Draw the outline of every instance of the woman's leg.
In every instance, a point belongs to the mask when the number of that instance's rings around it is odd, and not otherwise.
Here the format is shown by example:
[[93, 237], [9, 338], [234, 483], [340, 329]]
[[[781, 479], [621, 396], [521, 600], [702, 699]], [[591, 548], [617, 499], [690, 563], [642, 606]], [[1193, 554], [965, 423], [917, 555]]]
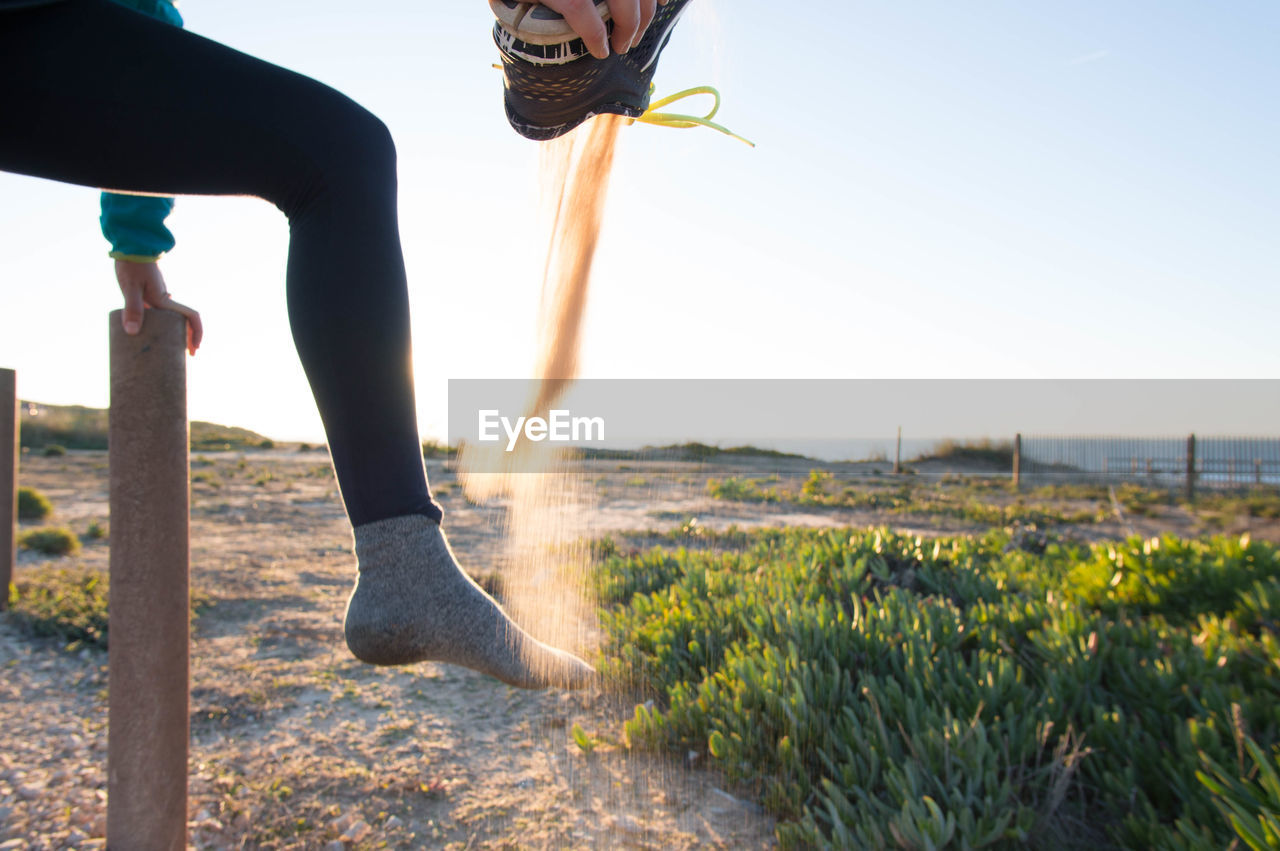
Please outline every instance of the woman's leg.
[[355, 531], [360, 577], [345, 620], [347, 644], [361, 658], [382, 665], [433, 659], [464, 664], [520, 686], [583, 685], [592, 673], [584, 663], [529, 639], [458, 567], [439, 529], [440, 512], [427, 491], [416, 424], [411, 367], [408, 297], [397, 226], [395, 153], [388, 131], [379, 120], [341, 94], [319, 83], [102, 0], [75, 0], [0, 16], [0, 169], [97, 187], [168, 194], [254, 195], [267, 199], [287, 214], [291, 230], [287, 283], [290, 322], [295, 342], [323, 419], [344, 500]]
[[8, 127], [0, 132], [0, 169], [104, 188], [168, 193], [256, 195], [276, 204], [290, 220], [291, 235], [287, 278], [288, 309], [295, 342], [325, 426], [343, 497], [353, 525], [412, 514], [441, 517], [427, 490], [416, 423], [410, 356], [410, 329], [406, 282], [398, 237], [395, 151], [388, 131], [377, 118], [341, 94], [310, 79], [257, 60], [200, 37], [174, 30], [105, 0], [80, 0], [0, 16], [0, 103]]

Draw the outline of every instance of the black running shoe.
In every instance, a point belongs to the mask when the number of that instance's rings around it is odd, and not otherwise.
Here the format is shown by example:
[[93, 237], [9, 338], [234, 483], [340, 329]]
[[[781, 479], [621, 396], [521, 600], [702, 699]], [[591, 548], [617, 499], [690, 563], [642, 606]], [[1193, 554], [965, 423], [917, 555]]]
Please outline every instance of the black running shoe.
[[[537, 141], [546, 141], [566, 134], [594, 115], [609, 113], [639, 118], [649, 106], [651, 85], [658, 59], [689, 0], [672, 0], [658, 7], [653, 20], [642, 39], [625, 54], [612, 53], [604, 60], [595, 59], [559, 14], [542, 5], [501, 0], [489, 0], [497, 19], [493, 35], [502, 57], [505, 80], [505, 110], [511, 126], [524, 137]], [[605, 1], [596, 3], [610, 33], [612, 29]]]

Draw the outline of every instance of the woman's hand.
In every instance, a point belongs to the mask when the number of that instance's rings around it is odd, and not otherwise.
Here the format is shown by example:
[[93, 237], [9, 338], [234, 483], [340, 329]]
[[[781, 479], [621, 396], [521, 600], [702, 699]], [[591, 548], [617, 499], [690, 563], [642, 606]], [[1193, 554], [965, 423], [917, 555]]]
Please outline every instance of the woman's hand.
[[[668, 0], [607, 0], [614, 27], [612, 38], [612, 50], [617, 53], [625, 53], [641, 39], [655, 15], [657, 5], [665, 5]], [[594, 57], [601, 59], [607, 58], [610, 46], [606, 39], [607, 31], [604, 23], [596, 12], [594, 0], [539, 0], [545, 5], [562, 15], [566, 21], [583, 40]]]
[[124, 329], [130, 336], [140, 332], [147, 307], [172, 311], [183, 315], [187, 321], [187, 351], [193, 355], [199, 347], [203, 333], [201, 320], [197, 311], [174, 301], [169, 294], [157, 262], [135, 262], [117, 259], [115, 263], [116, 277], [126, 304], [122, 316]]

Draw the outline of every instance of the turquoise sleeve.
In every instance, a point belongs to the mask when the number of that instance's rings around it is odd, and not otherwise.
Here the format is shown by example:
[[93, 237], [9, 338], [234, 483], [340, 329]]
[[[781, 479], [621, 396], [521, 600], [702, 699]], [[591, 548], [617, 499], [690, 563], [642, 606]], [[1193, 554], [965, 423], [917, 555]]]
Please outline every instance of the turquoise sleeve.
[[[176, 241], [164, 222], [175, 204], [172, 198], [102, 193], [100, 222], [103, 234], [110, 244], [112, 257], [142, 261], [155, 259], [173, 248]], [[116, 0], [119, 4], [159, 19], [175, 26], [182, 26], [183, 19], [173, 4], [164, 0]]]
[[181, 27], [184, 22], [174, 3], [169, 0], [115, 0], [118, 4], [161, 20], [173, 25]]
[[111, 245], [111, 255], [120, 259], [144, 260], [157, 258], [174, 247], [175, 239], [164, 222], [175, 204], [172, 198], [106, 193], [101, 193], [101, 219], [102, 233]]

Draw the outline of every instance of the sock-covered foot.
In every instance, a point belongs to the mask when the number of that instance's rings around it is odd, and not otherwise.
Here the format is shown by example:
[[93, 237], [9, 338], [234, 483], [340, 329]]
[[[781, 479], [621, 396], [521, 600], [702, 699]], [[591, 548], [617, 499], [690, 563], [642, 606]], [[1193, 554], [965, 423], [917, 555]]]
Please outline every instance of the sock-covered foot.
[[582, 688], [592, 683], [596, 672], [579, 658], [535, 640], [516, 625], [493, 599], [460, 569], [438, 523], [424, 516], [411, 515], [364, 524], [354, 529], [359, 575], [345, 614], [344, 629], [347, 645], [357, 658], [375, 665], [398, 665], [426, 661], [449, 662], [479, 671], [520, 688]]

